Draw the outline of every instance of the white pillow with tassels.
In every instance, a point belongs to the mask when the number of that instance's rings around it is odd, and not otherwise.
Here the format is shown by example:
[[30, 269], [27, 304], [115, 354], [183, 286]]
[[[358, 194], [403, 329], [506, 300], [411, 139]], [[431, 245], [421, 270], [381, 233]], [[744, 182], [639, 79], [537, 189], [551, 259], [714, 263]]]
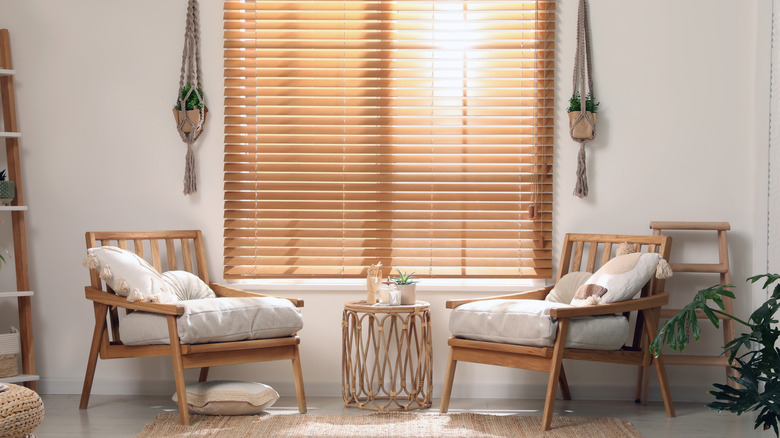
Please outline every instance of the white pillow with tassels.
[[146, 302], [165, 303], [175, 302], [177, 299], [163, 279], [162, 275], [146, 261], [131, 251], [112, 246], [103, 246], [87, 249], [88, 254], [83, 264], [90, 269], [97, 269], [102, 280], [118, 295], [126, 297], [128, 302], [142, 301]]
[[585, 306], [612, 303], [632, 299], [651, 278], [655, 274], [660, 279], [671, 277], [672, 272], [667, 262], [658, 253], [632, 253], [618, 255], [605, 264], [584, 283], [577, 290], [571, 303], [574, 306]]

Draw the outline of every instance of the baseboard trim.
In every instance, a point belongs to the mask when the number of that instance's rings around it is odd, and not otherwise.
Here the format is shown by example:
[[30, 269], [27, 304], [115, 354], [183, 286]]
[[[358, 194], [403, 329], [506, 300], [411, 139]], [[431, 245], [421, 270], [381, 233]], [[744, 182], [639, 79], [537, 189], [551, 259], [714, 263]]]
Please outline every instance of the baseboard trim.
[[[503, 399], [544, 399], [546, 386], [542, 385], [516, 384], [512, 385], [498, 384], [454, 384], [452, 398]], [[92, 394], [133, 395], [157, 395], [174, 394], [175, 388], [173, 380], [145, 381], [134, 381], [107, 379], [95, 379]], [[570, 387], [573, 399], [598, 400], [634, 400], [635, 388], [631, 385], [574, 385]], [[38, 383], [38, 391], [43, 394], [80, 394], [83, 381], [68, 379], [41, 379]], [[706, 392], [710, 389], [699, 386], [678, 386], [672, 388], [673, 400], [680, 402], [710, 402], [713, 398]], [[305, 382], [305, 391], [308, 396], [337, 397], [342, 395], [340, 383], [328, 382]], [[295, 396], [295, 387], [292, 381], [274, 382], [263, 381], [275, 389], [283, 396]], [[662, 401], [660, 389], [651, 385], [649, 393], [649, 401]], [[443, 389], [441, 384], [434, 384], [433, 399], [439, 399]], [[197, 378], [187, 379], [194, 382]]]

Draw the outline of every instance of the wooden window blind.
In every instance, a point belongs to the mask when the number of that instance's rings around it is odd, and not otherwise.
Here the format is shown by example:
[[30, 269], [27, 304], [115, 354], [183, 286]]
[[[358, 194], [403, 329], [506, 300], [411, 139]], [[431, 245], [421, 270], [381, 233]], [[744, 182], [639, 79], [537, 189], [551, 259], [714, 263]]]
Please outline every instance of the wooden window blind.
[[345, 0], [229, 1], [224, 3], [225, 109], [225, 278], [298, 277], [362, 277], [373, 263], [415, 272], [417, 276], [551, 278], [553, 120], [554, 0]]

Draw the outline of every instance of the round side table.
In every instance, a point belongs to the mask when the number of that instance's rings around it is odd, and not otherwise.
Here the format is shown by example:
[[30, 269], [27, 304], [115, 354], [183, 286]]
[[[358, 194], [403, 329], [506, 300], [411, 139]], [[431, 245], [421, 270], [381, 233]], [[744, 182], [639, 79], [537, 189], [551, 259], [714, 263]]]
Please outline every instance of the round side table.
[[429, 302], [418, 301], [413, 305], [390, 306], [386, 305], [367, 305], [365, 300], [345, 303], [342, 324], [343, 335], [342, 354], [342, 389], [345, 406], [380, 411], [404, 411], [431, 407], [432, 402], [432, 353]]

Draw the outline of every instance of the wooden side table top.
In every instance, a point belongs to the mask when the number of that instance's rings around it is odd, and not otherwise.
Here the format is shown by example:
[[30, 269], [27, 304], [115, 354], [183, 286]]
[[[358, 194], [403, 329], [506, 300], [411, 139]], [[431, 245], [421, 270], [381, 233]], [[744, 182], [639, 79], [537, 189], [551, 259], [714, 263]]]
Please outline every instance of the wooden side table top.
[[357, 301], [351, 301], [344, 304], [345, 309], [354, 311], [370, 313], [415, 313], [420, 311], [429, 309], [431, 305], [427, 302], [417, 300], [415, 305], [395, 305], [377, 304], [371, 305], [367, 304], [366, 300], [361, 300]]

